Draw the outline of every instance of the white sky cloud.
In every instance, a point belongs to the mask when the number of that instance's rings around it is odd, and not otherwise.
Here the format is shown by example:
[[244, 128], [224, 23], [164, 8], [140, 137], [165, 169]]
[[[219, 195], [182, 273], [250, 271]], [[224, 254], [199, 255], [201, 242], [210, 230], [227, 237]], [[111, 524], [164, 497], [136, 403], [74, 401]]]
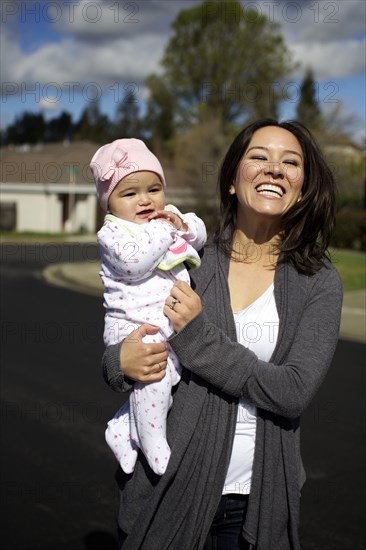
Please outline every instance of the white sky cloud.
[[335, 41], [342, 42], [365, 33], [365, 4], [364, 0], [340, 0], [334, 1], [324, 0], [315, 2], [305, 2], [299, 3], [308, 7], [302, 11], [303, 16], [299, 23], [300, 25], [296, 29], [297, 41], [305, 42], [314, 40], [318, 42], [326, 43]]
[[326, 43], [312, 42], [300, 42], [293, 45], [292, 49], [295, 59], [301, 62], [303, 68], [298, 73], [302, 76], [304, 67], [310, 66], [314, 72], [315, 78], [323, 80], [327, 80], [355, 75], [360, 73], [364, 70], [365, 64], [365, 56], [361, 54], [366, 48], [365, 40], [359, 41], [350, 39], [340, 43], [335, 41]]
[[[140, 82], [151, 72], [156, 72], [170, 33], [170, 24], [179, 10], [197, 3], [190, 1], [162, 1], [140, 0], [136, 2], [119, 2], [82, 0], [66, 10], [66, 2], [60, 2], [62, 9], [55, 24], [55, 30], [62, 28], [65, 35], [59, 43], [45, 43], [33, 52], [21, 52], [13, 26], [11, 33], [6, 25], [2, 30], [2, 48], [3, 53], [2, 65], [3, 81], [18, 82], [79, 82], [125, 80], [136, 80]], [[357, 0], [345, 0], [333, 2], [294, 2], [257, 0], [258, 12], [265, 14], [280, 23], [288, 45], [302, 66], [298, 78], [303, 74], [304, 67], [312, 66], [318, 79], [338, 78], [355, 74], [363, 70], [365, 59], [363, 52], [364, 42], [358, 42], [355, 37], [361, 33], [364, 21], [365, 2]], [[52, 15], [52, 6], [56, 2], [51, 2], [47, 12], [49, 19], [56, 18], [57, 11]]]
[[[42, 15], [55, 21], [53, 27], [58, 40], [52, 41], [45, 34], [45, 40], [35, 41], [35, 47], [21, 47], [20, 32], [24, 33], [25, 27], [17, 27], [15, 18], [7, 16], [1, 27], [1, 56], [2, 81], [13, 96], [16, 84], [31, 88], [36, 83], [47, 87], [52, 81], [61, 88], [67, 83], [80, 83], [79, 89], [93, 82], [103, 90], [108, 89], [115, 83], [135, 83], [141, 94], [147, 95], [143, 83], [147, 75], [160, 70], [159, 64], [168, 40], [172, 33], [171, 24], [180, 10], [199, 4], [199, 0], [125, 0], [118, 2], [114, 0], [74, 0], [75, 9], [68, 8], [65, 0], [49, 3], [49, 10]], [[365, 0], [304, 1], [272, 0], [247, 0], [241, 3], [245, 9], [248, 5], [257, 6], [258, 13], [269, 16], [271, 20], [280, 24], [288, 47], [302, 66], [292, 78], [302, 78], [305, 68], [312, 67], [317, 81], [330, 81], [362, 73], [365, 65], [365, 41], [364, 36]], [[42, 24], [38, 28], [30, 16], [29, 36], [42, 32]], [[13, 2], [20, 10], [25, 2]], [[54, 96], [56, 92], [49, 86], [48, 93]], [[61, 11], [54, 7], [59, 4]], [[18, 18], [23, 15], [18, 10]]]
[[288, 47], [293, 53], [295, 58], [301, 65], [294, 77], [302, 78], [305, 68], [309, 67], [313, 69], [316, 79], [322, 80], [352, 76], [364, 71], [365, 61], [365, 30], [364, 26], [366, 14], [364, 0], [338, 0], [334, 1], [324, 0], [315, 2], [305, 1], [290, 2], [286, 0], [268, 1], [272, 7], [272, 11], [276, 21], [280, 24]]
[[[25, 55], [18, 51], [16, 62], [16, 68], [12, 75], [14, 80], [29, 82], [38, 82], [43, 85], [50, 82], [56, 82], [60, 85], [69, 82], [78, 82], [82, 85], [89, 82], [109, 83], [118, 80], [128, 81], [133, 80], [142, 81], [149, 73], [157, 71], [163, 48], [163, 43], [159, 37], [150, 35], [138, 35], [133, 40], [117, 39], [101, 44], [77, 42], [69, 37], [60, 43], [50, 43], [29, 54]], [[12, 72], [8, 66], [8, 76]]]
[[40, 101], [40, 108], [45, 111], [55, 111], [59, 109], [59, 102], [57, 99], [57, 94], [53, 95], [55, 96], [50, 97], [50, 99], [42, 98]]
[[117, 36], [125, 38], [144, 33], [162, 35], [166, 36], [171, 22], [178, 11], [198, 3], [193, 0], [167, 0], [159, 1], [153, 0], [123, 1], [79, 0], [73, 8], [65, 6], [61, 12], [62, 16], [57, 22], [57, 26], [65, 32], [71, 33], [76, 37], [84, 39], [88, 38], [109, 40]]

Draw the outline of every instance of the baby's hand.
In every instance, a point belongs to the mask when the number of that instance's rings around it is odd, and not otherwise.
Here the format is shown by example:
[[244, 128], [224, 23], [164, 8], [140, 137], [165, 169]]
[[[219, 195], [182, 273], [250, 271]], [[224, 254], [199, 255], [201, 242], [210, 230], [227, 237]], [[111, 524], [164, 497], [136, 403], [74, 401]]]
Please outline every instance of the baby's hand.
[[166, 211], [165, 210], [161, 211], [157, 211], [151, 214], [148, 219], [150, 221], [154, 219], [159, 219], [163, 221], [167, 222], [174, 226], [177, 230], [183, 231], [187, 231], [187, 226], [180, 217], [176, 214], [170, 211]]

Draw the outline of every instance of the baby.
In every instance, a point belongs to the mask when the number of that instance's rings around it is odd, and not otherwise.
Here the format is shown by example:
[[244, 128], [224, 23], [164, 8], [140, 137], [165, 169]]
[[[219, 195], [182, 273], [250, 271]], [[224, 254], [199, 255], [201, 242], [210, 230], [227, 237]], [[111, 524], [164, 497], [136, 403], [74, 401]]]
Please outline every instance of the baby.
[[[117, 344], [143, 323], [155, 325], [161, 330], [155, 335], [146, 335], [143, 342], [166, 341], [172, 332], [169, 320], [163, 313], [164, 302], [176, 279], [191, 282], [184, 262], [192, 268], [196, 268], [201, 264], [198, 252], [204, 245], [207, 237], [204, 222], [193, 213], [183, 214], [172, 205], [165, 205], [165, 178], [160, 162], [140, 139], [119, 139], [103, 146], [96, 152], [91, 162], [91, 168], [95, 179], [98, 198], [101, 206], [107, 212], [103, 226], [98, 233], [101, 261], [101, 275], [104, 285], [104, 305], [106, 309], [104, 335], [105, 345]], [[169, 351], [165, 378], [158, 382], [145, 384], [135, 382], [128, 401], [117, 412], [114, 418], [107, 423], [106, 439], [125, 473], [131, 473], [134, 469], [139, 449], [143, 452], [150, 466], [159, 476], [165, 472], [171, 451], [166, 438], [166, 418], [172, 403], [171, 388], [179, 382], [181, 369], [173, 350]]]

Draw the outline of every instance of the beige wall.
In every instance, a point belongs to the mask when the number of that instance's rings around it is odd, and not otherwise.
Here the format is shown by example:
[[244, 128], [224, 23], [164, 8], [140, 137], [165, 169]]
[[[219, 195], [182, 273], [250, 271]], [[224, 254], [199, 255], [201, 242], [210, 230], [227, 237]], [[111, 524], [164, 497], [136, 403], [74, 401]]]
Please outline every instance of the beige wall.
[[16, 203], [16, 231], [55, 232], [61, 231], [61, 225], [62, 209], [61, 202], [57, 199], [57, 195], [49, 195], [43, 194], [2, 192], [1, 197], [1, 201], [8, 202], [12, 202]]
[[70, 221], [63, 229], [62, 222], [62, 202], [57, 193], [28, 193], [24, 192], [20, 193], [1, 191], [1, 202], [14, 202], [16, 205], [16, 231], [23, 231], [48, 232], [59, 232], [65, 229], [69, 231], [78, 232], [82, 226], [87, 232], [94, 232], [96, 228], [96, 197], [93, 195], [76, 195], [75, 199], [74, 208]]
[[91, 233], [95, 231], [96, 227], [96, 211], [97, 207], [96, 196], [92, 195], [77, 195], [76, 198], [74, 211], [72, 217], [72, 231], [79, 231], [82, 226], [87, 232]]

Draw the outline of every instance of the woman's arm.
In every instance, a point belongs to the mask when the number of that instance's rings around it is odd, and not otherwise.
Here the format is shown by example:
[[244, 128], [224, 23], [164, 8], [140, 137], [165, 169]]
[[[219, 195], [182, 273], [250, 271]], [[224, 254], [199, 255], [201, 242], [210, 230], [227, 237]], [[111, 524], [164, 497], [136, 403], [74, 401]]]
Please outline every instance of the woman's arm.
[[[342, 302], [342, 291], [338, 273], [334, 270], [329, 270], [326, 280], [320, 285], [315, 285], [304, 310], [289, 352], [281, 365], [259, 360], [255, 354], [237, 342], [232, 342], [225, 334], [206, 318], [205, 314], [197, 306], [198, 296], [190, 289], [183, 287], [183, 283], [173, 287], [172, 295], [181, 301], [172, 310], [166, 305], [164, 311], [170, 319], [177, 333], [168, 340], [183, 366], [230, 395], [246, 398], [258, 407], [283, 416], [292, 418], [300, 415], [314, 396], [328, 369], [337, 344]], [[171, 295], [167, 300], [168, 305], [172, 299]], [[190, 322], [185, 323], [190, 316]]]
[[102, 360], [103, 375], [106, 382], [114, 391], [121, 392], [129, 391], [132, 387], [134, 381], [146, 383], [160, 381], [165, 375], [168, 354], [165, 343], [154, 343], [144, 344], [142, 340], [145, 335], [150, 334], [154, 334], [159, 331], [159, 328], [148, 324], [143, 324], [120, 343], [109, 346], [105, 349]]
[[124, 375], [120, 365], [120, 353], [121, 343], [117, 343], [106, 347], [102, 359], [102, 370], [104, 379], [113, 391], [120, 392], [124, 392], [129, 391], [132, 387], [133, 381]]

